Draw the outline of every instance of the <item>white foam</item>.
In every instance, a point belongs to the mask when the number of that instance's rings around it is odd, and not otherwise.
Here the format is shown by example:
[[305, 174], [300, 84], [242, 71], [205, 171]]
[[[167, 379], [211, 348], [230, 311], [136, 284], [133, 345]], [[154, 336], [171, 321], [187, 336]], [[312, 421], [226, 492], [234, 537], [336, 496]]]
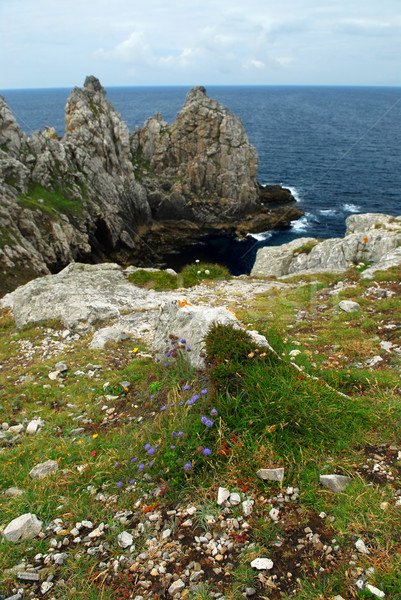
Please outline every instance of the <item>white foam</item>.
[[318, 211], [321, 215], [328, 216], [334, 216], [338, 214], [337, 210], [331, 209], [322, 209]]
[[291, 221], [291, 226], [293, 230], [293, 231], [302, 232], [307, 230], [309, 225], [308, 219], [305, 215], [299, 219], [294, 221]]
[[347, 203], [343, 205], [343, 209], [345, 212], [354, 213], [359, 213], [360, 211], [360, 207], [357, 205], [349, 203]]
[[281, 183], [280, 186], [289, 190], [296, 201], [301, 201], [300, 192], [295, 187], [286, 185], [286, 184]]
[[268, 232], [262, 232], [260, 233], [248, 233], [247, 236], [251, 237], [256, 240], [259, 241], [265, 241], [271, 238], [272, 237], [272, 233]]

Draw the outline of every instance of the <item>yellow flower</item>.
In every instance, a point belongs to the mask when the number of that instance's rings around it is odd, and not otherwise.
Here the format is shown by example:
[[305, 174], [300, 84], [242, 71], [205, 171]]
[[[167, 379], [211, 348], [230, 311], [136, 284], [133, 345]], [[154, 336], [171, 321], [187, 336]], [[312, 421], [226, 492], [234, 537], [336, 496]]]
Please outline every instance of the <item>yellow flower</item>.
[[137, 353], [139, 349], [140, 348], [136, 347], [133, 349], [133, 353]]
[[92, 436], [94, 439], [98, 437], [98, 434], [93, 434], [93, 436]]

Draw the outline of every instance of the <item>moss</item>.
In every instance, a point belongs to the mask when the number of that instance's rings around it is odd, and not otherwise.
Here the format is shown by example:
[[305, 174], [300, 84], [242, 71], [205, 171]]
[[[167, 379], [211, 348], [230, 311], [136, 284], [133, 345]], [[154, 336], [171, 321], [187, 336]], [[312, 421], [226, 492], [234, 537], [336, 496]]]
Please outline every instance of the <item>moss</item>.
[[294, 250], [293, 256], [295, 256], [299, 254], [309, 254], [315, 246], [321, 242], [322, 240], [318, 239], [320, 240], [315, 240], [308, 242], [302, 246]]

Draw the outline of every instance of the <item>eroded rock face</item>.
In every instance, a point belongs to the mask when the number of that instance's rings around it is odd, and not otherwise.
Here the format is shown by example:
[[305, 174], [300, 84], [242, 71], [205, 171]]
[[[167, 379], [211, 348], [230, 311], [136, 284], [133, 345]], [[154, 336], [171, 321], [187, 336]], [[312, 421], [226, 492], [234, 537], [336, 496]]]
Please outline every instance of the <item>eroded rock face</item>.
[[361, 263], [372, 265], [363, 273], [363, 277], [372, 277], [376, 271], [395, 266], [401, 265], [401, 216], [395, 217], [382, 214], [367, 213], [348, 217], [345, 238], [334, 238], [321, 241], [310, 238], [302, 238], [278, 247], [268, 247], [258, 250], [255, 264], [252, 270], [252, 275], [282, 276], [307, 272], [341, 272]]
[[[106, 98], [106, 93], [98, 80], [90, 75], [82, 88], [73, 88], [65, 110], [66, 131], [60, 140], [52, 127], [26, 137], [21, 131], [4, 99], [0, 97], [0, 269], [3, 275], [0, 285], [0, 295], [34, 276], [57, 272], [72, 261], [97, 262], [106, 260], [129, 261], [148, 266], [155, 263], [160, 251], [173, 250], [176, 243], [192, 242], [205, 233], [265, 230], [275, 226], [279, 216], [260, 204], [260, 189], [256, 182], [257, 154], [247, 138], [240, 120], [219, 103], [207, 97], [205, 89], [197, 86], [189, 92], [175, 123], [169, 126], [159, 114], [148, 120], [141, 131], [138, 127], [130, 138], [127, 126]], [[299, 211], [286, 209], [286, 215], [280, 226], [301, 215]]]

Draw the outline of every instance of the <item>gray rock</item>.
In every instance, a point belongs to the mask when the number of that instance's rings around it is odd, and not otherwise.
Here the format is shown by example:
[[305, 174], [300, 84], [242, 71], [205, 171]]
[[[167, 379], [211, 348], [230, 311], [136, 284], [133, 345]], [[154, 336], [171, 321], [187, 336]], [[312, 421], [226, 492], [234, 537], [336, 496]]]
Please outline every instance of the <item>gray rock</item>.
[[230, 496], [230, 492], [228, 489], [221, 487], [219, 487], [218, 491], [217, 504], [220, 505], [227, 501]]
[[61, 372], [62, 373], [66, 372], [68, 369], [68, 365], [63, 361], [59, 361], [55, 366], [57, 370]]
[[29, 474], [32, 479], [42, 479], [51, 474], [57, 471], [59, 467], [57, 461], [51, 460], [46, 461], [46, 462], [38, 464], [32, 468]]
[[62, 565], [68, 558], [68, 554], [66, 553], [55, 553], [53, 556], [53, 560], [56, 565]]
[[35, 419], [29, 422], [26, 429], [26, 433], [30, 435], [34, 435], [43, 427], [44, 423], [40, 418], [39, 419]]
[[11, 487], [6, 490], [5, 490], [4, 494], [7, 496], [12, 496], [10, 497], [19, 496], [25, 494], [27, 492], [16, 487]]
[[359, 304], [356, 302], [349, 300], [341, 300], [338, 305], [341, 310], [348, 313], [358, 312], [361, 308]]
[[106, 327], [98, 330], [95, 333], [92, 340], [89, 345], [90, 348], [103, 348], [108, 342], [112, 342], [117, 343], [125, 340], [130, 338], [129, 334], [118, 327], [113, 326], [111, 327]]
[[283, 276], [288, 274], [291, 263], [294, 258], [294, 256], [301, 247], [313, 242], [317, 242], [316, 238], [307, 237], [299, 238], [281, 246], [270, 246], [262, 248], [258, 250], [255, 262], [251, 272], [251, 276]]
[[15, 542], [21, 539], [31, 539], [37, 536], [41, 530], [43, 522], [37, 519], [36, 515], [30, 513], [26, 513], [13, 520], [8, 524], [3, 533], [8, 542]]
[[169, 594], [174, 597], [174, 596], [182, 591], [185, 587], [185, 583], [180, 579], [179, 579], [175, 581], [174, 581], [169, 588], [168, 591]]
[[[240, 329], [245, 330], [231, 309], [222, 307], [194, 306], [184, 300], [170, 300], [162, 306], [156, 319], [154, 342], [154, 347], [162, 357], [166, 349], [171, 349], [169, 334], [175, 335], [179, 339], [184, 338], [191, 351], [186, 354], [190, 363], [197, 368], [202, 368], [205, 364], [203, 353], [205, 349], [205, 338], [212, 325], [217, 323], [227, 325], [232, 325]], [[272, 349], [263, 335], [258, 337], [259, 344], [269, 349]]]
[[284, 468], [274, 468], [270, 469], [262, 469], [258, 470], [256, 474], [259, 478], [263, 480], [278, 481], [283, 481], [284, 477]]
[[336, 493], [343, 492], [352, 480], [350, 477], [341, 475], [333, 474], [328, 475], [320, 475], [320, 482], [323, 486]]

